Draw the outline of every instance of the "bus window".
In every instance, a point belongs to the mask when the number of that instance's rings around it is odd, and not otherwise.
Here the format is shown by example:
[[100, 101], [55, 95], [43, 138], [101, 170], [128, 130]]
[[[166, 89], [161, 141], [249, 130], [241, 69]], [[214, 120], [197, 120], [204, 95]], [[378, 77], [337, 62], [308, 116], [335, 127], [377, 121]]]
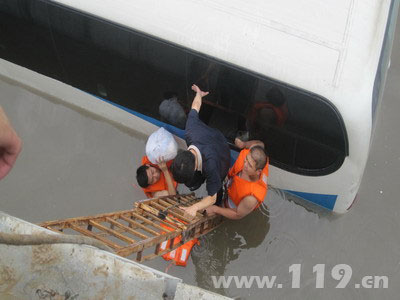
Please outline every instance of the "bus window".
[[175, 94], [178, 98], [186, 96], [185, 81], [185, 52], [170, 46], [165, 43], [100, 19], [73, 11], [60, 6], [53, 6], [49, 5], [50, 19], [56, 46], [68, 76], [68, 84], [133, 110], [154, 118], [161, 119], [158, 108], [166, 94]]
[[65, 75], [56, 54], [50, 31], [48, 24], [46, 4], [40, 1], [9, 1], [0, 1], [0, 57], [4, 59], [61, 81], [65, 80]]
[[320, 97], [270, 79], [263, 78], [232, 66], [199, 57], [188, 56], [192, 60], [188, 67], [191, 80], [205, 90], [210, 91], [210, 95], [204, 98], [200, 118], [207, 124], [222, 131], [231, 144], [235, 137], [246, 131], [249, 139], [259, 139], [264, 142], [272, 164], [294, 173], [313, 176], [328, 174], [339, 168], [347, 154], [347, 136], [341, 118], [334, 107], [327, 100]]

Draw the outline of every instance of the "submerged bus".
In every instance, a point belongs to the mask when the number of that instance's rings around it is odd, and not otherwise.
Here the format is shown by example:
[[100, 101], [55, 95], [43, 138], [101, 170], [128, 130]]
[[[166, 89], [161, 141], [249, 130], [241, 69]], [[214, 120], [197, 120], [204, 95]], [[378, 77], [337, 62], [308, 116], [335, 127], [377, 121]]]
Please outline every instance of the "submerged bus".
[[[6, 62], [24, 67], [96, 96], [93, 101], [107, 101], [144, 119], [148, 122], [165, 127], [179, 137], [183, 137], [184, 128], [160, 115], [159, 107], [163, 99], [173, 97], [183, 110], [187, 111], [193, 98], [190, 88], [193, 82], [209, 92], [199, 117], [210, 126], [220, 129], [232, 145], [235, 137], [243, 133], [263, 139], [270, 158], [270, 184], [338, 213], [344, 213], [350, 208], [356, 196], [367, 160], [376, 116], [386, 77], [398, 8], [398, 1], [382, 0], [355, 1], [351, 0], [315, 0], [255, 1], [191, 0], [146, 1], [42, 0], [2, 0], [0, 4], [0, 65]], [[286, 111], [285, 119], [278, 124], [263, 113], [264, 104], [271, 102], [270, 91], [277, 91]]]

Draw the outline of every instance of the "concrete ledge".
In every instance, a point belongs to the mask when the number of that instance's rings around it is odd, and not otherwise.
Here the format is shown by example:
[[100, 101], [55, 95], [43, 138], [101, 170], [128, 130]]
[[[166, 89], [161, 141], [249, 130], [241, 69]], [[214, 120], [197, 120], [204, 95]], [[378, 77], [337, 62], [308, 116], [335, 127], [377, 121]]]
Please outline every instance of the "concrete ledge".
[[191, 286], [183, 283], [178, 283], [174, 300], [200, 299], [204, 300], [229, 299], [233, 299], [208, 291], [204, 290], [200, 288]]

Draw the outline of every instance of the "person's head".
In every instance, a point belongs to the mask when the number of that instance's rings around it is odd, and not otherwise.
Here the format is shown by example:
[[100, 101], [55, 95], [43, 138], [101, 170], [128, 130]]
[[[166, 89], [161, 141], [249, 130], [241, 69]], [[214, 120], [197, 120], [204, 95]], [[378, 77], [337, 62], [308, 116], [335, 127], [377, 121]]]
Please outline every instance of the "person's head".
[[161, 171], [159, 169], [148, 164], [147, 164], [140, 166], [137, 170], [136, 174], [136, 178], [139, 185], [143, 188], [145, 188], [155, 183], [160, 179], [160, 175]]
[[272, 87], [266, 94], [266, 98], [268, 102], [277, 107], [279, 107], [283, 105], [286, 101], [285, 97], [281, 91], [276, 87]]
[[261, 108], [258, 112], [256, 122], [261, 128], [265, 129], [272, 125], [274, 125], [276, 122], [276, 116], [272, 108]]
[[185, 151], [180, 151], [176, 157], [175, 158], [172, 165], [171, 170], [175, 181], [179, 183], [189, 183], [192, 179], [194, 175], [195, 171], [195, 157], [194, 155], [191, 151], [187, 150]]
[[262, 171], [265, 166], [267, 162], [267, 156], [264, 150], [261, 146], [253, 146], [250, 150], [245, 159], [243, 170], [248, 176], [260, 176]]

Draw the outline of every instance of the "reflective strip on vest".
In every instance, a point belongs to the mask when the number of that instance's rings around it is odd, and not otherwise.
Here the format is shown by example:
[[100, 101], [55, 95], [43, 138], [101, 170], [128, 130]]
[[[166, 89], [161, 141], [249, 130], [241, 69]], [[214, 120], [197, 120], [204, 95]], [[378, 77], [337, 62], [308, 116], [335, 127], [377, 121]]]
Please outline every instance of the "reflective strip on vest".
[[182, 261], [186, 261], [187, 257], [186, 259], [187, 255], [187, 250], [186, 249], [182, 249], [181, 257], [180, 260]]
[[167, 247], [168, 241], [169, 240], [165, 241], [160, 245], [160, 249], [163, 250], [165, 250]]

